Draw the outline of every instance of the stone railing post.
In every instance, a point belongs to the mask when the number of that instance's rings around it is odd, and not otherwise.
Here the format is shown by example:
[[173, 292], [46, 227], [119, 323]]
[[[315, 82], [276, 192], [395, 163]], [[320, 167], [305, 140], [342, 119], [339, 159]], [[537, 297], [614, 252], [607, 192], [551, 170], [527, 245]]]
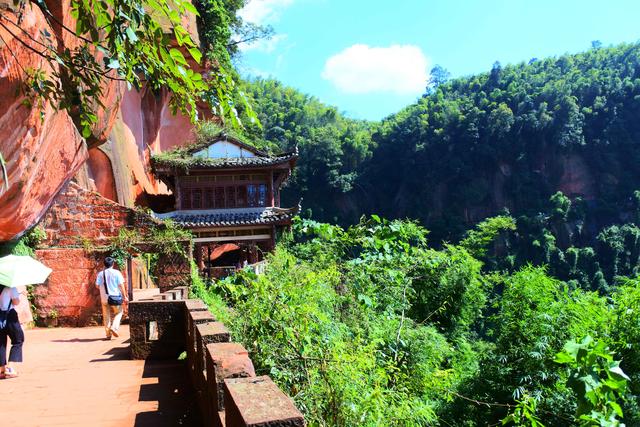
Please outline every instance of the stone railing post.
[[224, 380], [225, 400], [225, 427], [305, 427], [304, 419], [289, 397], [284, 394], [268, 376], [249, 378], [232, 378]]
[[230, 342], [230, 333], [223, 323], [217, 322], [204, 303], [197, 299], [186, 299], [189, 289], [178, 287], [148, 300], [130, 302], [130, 312], [131, 349], [133, 358], [175, 359], [182, 351], [186, 350], [188, 372], [195, 390], [204, 425], [219, 427], [286, 427], [305, 426], [304, 418], [292, 402], [268, 376], [256, 377], [254, 367], [247, 351], [241, 344]]

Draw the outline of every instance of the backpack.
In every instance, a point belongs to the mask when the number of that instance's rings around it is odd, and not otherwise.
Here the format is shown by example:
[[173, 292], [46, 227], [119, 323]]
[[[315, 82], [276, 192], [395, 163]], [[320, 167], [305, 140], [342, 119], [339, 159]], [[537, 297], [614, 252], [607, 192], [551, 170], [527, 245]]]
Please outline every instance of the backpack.
[[[108, 305], [113, 305], [118, 306], [123, 304], [123, 299], [122, 295], [117, 296], [113, 296], [109, 294], [106, 282], [106, 274], [104, 269], [103, 271], [103, 284], [104, 288], [107, 298]], [[1, 321], [1, 316], [0, 318], [0, 323]]]
[[[12, 302], [10, 300], [6, 310], [1, 310], [0, 308], [0, 330], [4, 330], [6, 326], [9, 312], [10, 311]], [[4, 292], [4, 287], [3, 290]], [[0, 293], [2, 292], [1, 290]]]

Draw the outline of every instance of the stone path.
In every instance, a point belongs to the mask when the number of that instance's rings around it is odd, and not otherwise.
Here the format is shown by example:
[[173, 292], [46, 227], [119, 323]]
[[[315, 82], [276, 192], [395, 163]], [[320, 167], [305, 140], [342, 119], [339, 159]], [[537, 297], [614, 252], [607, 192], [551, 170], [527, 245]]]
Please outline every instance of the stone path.
[[22, 427], [79, 426], [113, 427], [126, 426], [200, 426], [195, 400], [184, 364], [179, 361], [150, 361], [130, 360], [128, 345], [129, 331], [127, 326], [122, 326], [119, 338], [108, 341], [103, 339], [103, 328], [71, 328], [35, 329], [26, 331], [24, 350], [25, 362], [21, 367], [20, 378], [0, 380], [0, 400], [3, 409], [1, 417], [9, 424]]

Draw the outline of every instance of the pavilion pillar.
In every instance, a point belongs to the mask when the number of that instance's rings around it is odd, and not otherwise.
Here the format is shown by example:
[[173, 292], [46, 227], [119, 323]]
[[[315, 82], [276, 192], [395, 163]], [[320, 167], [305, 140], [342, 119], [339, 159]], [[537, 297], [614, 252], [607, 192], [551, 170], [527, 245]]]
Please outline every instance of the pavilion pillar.
[[207, 244], [207, 263], [206, 261], [207, 269], [207, 275], [210, 280], [211, 278], [211, 245]]
[[258, 262], [257, 251], [257, 246], [254, 242], [249, 248], [249, 253], [250, 263], [252, 264], [256, 264], [254, 263]]
[[176, 177], [175, 182], [174, 194], [175, 196], [175, 210], [177, 210], [181, 209], [182, 203], [182, 197], [180, 185], [180, 181], [178, 177]]
[[275, 249], [276, 241], [276, 231], [277, 233], [276, 226], [272, 224], [271, 237], [269, 244], [270, 244], [269, 251], [273, 251]]
[[204, 267], [203, 262], [203, 249], [202, 244], [198, 243], [196, 243], [195, 252], [195, 260], [199, 270], [201, 271]]
[[133, 278], [133, 265], [131, 256], [130, 255], [127, 259], [126, 263], [127, 273], [127, 289], [128, 297], [130, 301], [133, 301], [133, 286], [132, 282]]
[[273, 170], [270, 170], [269, 175], [268, 197], [269, 199], [269, 206], [273, 207], [275, 206], [274, 191], [274, 177]]

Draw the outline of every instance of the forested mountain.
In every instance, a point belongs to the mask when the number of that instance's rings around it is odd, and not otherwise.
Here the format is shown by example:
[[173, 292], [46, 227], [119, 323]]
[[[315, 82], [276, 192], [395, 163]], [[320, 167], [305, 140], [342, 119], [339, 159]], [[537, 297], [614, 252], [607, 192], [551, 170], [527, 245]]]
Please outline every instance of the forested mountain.
[[640, 124], [637, 119], [640, 112], [640, 45], [622, 45], [606, 49], [592, 49], [584, 53], [541, 60], [532, 59], [529, 63], [502, 67], [496, 62], [490, 72], [467, 78], [456, 79], [431, 89], [419, 102], [383, 121], [373, 137], [378, 146], [372, 159], [361, 172], [359, 182], [372, 194], [366, 209], [375, 209], [391, 217], [408, 216], [421, 219], [440, 236], [454, 239], [460, 227], [507, 208], [517, 214], [534, 214], [544, 209], [550, 196], [559, 190], [571, 198], [581, 197], [587, 205], [592, 226], [628, 218], [630, 198], [640, 183], [640, 170], [637, 166], [640, 155]]
[[[303, 197], [306, 215], [319, 219], [336, 222], [343, 221], [345, 208], [337, 207], [342, 204], [351, 202], [354, 186], [364, 162], [371, 158], [372, 152], [371, 134], [374, 124], [345, 118], [335, 107], [326, 106], [316, 99], [291, 88], [283, 86], [279, 81], [259, 79], [246, 84], [246, 91], [263, 128], [249, 127], [249, 132], [253, 137], [265, 139], [276, 150], [290, 150], [297, 146], [300, 151], [300, 157], [293, 177], [283, 197], [283, 204], [293, 204]], [[360, 216], [359, 207], [353, 207], [358, 211], [356, 218]]]
[[620, 46], [503, 67], [496, 63], [488, 73], [447, 81], [441, 68], [421, 100], [378, 123], [347, 119], [335, 109], [273, 80], [253, 80], [244, 86], [263, 127], [249, 126], [248, 134], [273, 151], [300, 148], [299, 164], [284, 194], [283, 203], [291, 206], [303, 197], [303, 216], [340, 225], [300, 219], [269, 256], [265, 273], [258, 276], [247, 270], [209, 287], [197, 281], [193, 290], [208, 302], [252, 353], [257, 371], [268, 372], [296, 401], [311, 426], [578, 426], [640, 426], [640, 280], [640, 167], [640, 44]]
[[363, 214], [376, 213], [388, 218], [410, 218], [419, 220], [430, 232], [430, 241], [438, 245], [445, 241], [459, 241], [465, 230], [486, 217], [507, 212], [516, 219], [517, 226], [490, 252], [486, 261], [494, 266], [512, 269], [526, 263], [549, 264], [552, 275], [598, 290], [612, 285], [615, 276], [634, 274], [640, 252], [640, 230], [636, 225], [639, 204], [636, 192], [640, 187], [640, 44], [626, 44], [609, 48], [593, 48], [583, 53], [505, 66], [495, 63], [489, 72], [448, 81], [438, 78], [416, 103], [376, 124], [346, 119], [335, 109], [272, 80], [256, 80], [246, 85], [264, 129], [251, 131], [283, 149], [299, 145], [302, 159], [287, 194], [289, 204], [304, 196], [305, 213], [319, 220], [351, 225]]

